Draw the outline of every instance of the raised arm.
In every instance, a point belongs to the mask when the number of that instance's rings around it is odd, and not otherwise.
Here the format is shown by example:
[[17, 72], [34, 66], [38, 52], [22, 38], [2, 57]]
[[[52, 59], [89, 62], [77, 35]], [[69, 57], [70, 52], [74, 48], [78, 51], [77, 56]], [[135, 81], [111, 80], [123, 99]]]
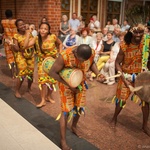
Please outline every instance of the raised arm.
[[31, 32], [28, 30], [26, 33], [26, 38], [24, 42], [24, 49], [28, 48], [29, 47], [34, 45], [36, 41], [36, 39], [39, 37], [36, 36], [31, 38], [33, 39], [29, 40], [31, 35]]

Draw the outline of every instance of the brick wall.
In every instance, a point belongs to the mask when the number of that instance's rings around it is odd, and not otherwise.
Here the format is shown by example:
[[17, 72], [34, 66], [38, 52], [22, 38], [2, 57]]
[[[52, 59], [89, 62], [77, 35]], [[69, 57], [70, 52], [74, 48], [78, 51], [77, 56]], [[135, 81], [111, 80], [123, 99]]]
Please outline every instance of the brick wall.
[[47, 17], [49, 22], [51, 26], [51, 32], [57, 34], [59, 29], [59, 25], [61, 17], [61, 13], [60, 0], [24, 0], [10, 0], [6, 2], [6, 0], [0, 0], [1, 4], [2, 8], [3, 6], [2, 15], [3, 13], [2, 18], [5, 18], [4, 15], [5, 10], [8, 9], [12, 9], [15, 14], [16, 14], [15, 17], [23, 19], [26, 23], [34, 23], [36, 26], [37, 29], [38, 27], [42, 17], [45, 16]]
[[13, 14], [15, 18], [15, 1], [13, 0], [0, 0], [0, 19], [5, 18], [5, 10], [7, 9], [11, 9], [13, 13]]

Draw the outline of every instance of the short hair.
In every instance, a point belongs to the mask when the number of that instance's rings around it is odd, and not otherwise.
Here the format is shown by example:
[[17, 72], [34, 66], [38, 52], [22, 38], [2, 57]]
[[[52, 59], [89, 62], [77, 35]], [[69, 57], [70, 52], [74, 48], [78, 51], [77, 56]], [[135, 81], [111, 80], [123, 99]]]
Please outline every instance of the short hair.
[[84, 59], [84, 60], [88, 60], [91, 56], [92, 54], [92, 50], [90, 46], [86, 44], [82, 44], [78, 46], [77, 49], [77, 56], [78, 56]]
[[43, 16], [41, 20], [41, 24], [43, 21], [43, 19], [47, 20], [44, 22], [48, 22], [48, 20], [46, 16]]
[[121, 32], [120, 31], [119, 36], [125, 36], [126, 34], [126, 32]]
[[113, 37], [113, 32], [112, 31], [108, 31], [107, 34], [111, 34]]
[[15, 22], [16, 27], [18, 27], [18, 22], [23, 21], [23, 19], [17, 19]]
[[75, 12], [73, 13], [72, 12], [72, 16], [74, 14], [77, 15], [77, 13]]
[[128, 19], [123, 20], [126, 21], [128, 24]]
[[67, 15], [62, 15], [62, 20], [64, 18], [68, 19]]
[[8, 9], [5, 11], [5, 14], [6, 18], [9, 18], [13, 16], [12, 10]]
[[102, 38], [103, 36], [104, 35], [100, 32], [96, 34], [96, 37], [99, 36]]

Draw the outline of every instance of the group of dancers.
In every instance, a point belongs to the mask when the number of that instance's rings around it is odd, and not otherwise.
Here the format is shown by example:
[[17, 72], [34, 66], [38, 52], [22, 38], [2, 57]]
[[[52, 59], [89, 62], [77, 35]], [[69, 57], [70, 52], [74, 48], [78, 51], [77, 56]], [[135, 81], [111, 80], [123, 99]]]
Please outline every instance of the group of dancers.
[[[80, 118], [80, 114], [85, 113], [86, 98], [85, 94], [86, 90], [86, 75], [87, 71], [91, 70], [95, 75], [98, 81], [103, 82], [106, 80], [105, 76], [100, 73], [94, 61], [95, 52], [90, 46], [86, 44], [82, 44], [78, 46], [72, 46], [64, 50], [63, 50], [61, 41], [56, 35], [51, 33], [51, 28], [48, 22], [42, 22], [39, 26], [38, 35], [33, 35], [31, 30], [27, 30], [25, 22], [21, 19], [12, 19], [12, 11], [7, 9], [5, 13], [7, 18], [7, 19], [2, 20], [2, 25], [4, 29], [5, 48], [7, 61], [10, 67], [12, 74], [12, 78], [17, 78], [17, 82], [16, 86], [15, 95], [17, 98], [21, 98], [21, 95], [19, 91], [23, 82], [26, 77], [28, 81], [28, 91], [30, 92], [33, 81], [34, 65], [37, 61], [38, 69], [38, 82], [41, 94], [41, 102], [36, 106], [40, 108], [46, 105], [46, 101], [50, 101], [51, 103], [55, 103], [51, 95], [55, 88], [55, 84], [58, 82], [61, 100], [61, 112], [58, 118], [60, 120], [61, 146], [62, 150], [68, 150], [72, 149], [67, 145], [66, 134], [67, 120], [72, 118], [72, 130], [76, 135], [80, 137], [80, 133], [77, 128], [77, 124]], [[148, 51], [144, 51], [149, 55], [144, 56], [143, 47], [145, 38], [144, 31], [144, 26], [141, 24], [139, 24], [134, 27], [129, 29], [124, 38], [124, 42], [121, 46], [115, 62], [116, 70], [121, 72], [121, 76], [118, 82], [117, 90], [115, 98], [116, 102], [116, 106], [114, 115], [112, 119], [111, 126], [114, 128], [117, 122], [117, 118], [122, 109], [125, 105], [128, 98], [131, 93], [129, 86], [130, 85], [134, 86], [134, 81], [129, 81], [125, 78], [124, 74], [126, 73], [131, 75], [141, 73], [143, 69], [148, 70], [150, 69], [149, 44], [149, 39], [148, 42]], [[81, 89], [77, 88], [73, 88], [65, 81], [60, 77], [59, 72], [63, 69], [68, 67], [71, 68], [76, 68], [81, 69], [84, 75], [83, 79], [81, 83]], [[145, 133], [150, 137], [150, 132], [148, 128], [149, 107], [149, 103], [142, 99], [141, 98], [142, 103], [143, 123], [142, 128]], [[42, 62], [48, 57], [53, 57], [55, 61], [50, 70], [48, 74], [44, 72], [42, 66]]]

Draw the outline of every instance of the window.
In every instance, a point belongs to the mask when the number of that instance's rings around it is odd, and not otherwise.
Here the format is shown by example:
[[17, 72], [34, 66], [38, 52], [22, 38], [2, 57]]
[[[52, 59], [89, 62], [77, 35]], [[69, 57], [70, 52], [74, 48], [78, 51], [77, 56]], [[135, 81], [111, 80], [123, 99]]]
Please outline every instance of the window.
[[69, 19], [70, 9], [70, 0], [61, 0], [61, 15], [67, 15]]
[[121, 2], [117, 1], [108, 1], [107, 10], [107, 22], [108, 20], [112, 21], [113, 18], [116, 18], [118, 21], [119, 23], [120, 15], [121, 11], [120, 13], [121, 7]]
[[84, 22], [85, 20], [86, 25], [88, 25], [89, 21], [91, 17], [91, 16], [96, 15], [97, 15], [98, 11], [98, 0], [81, 0], [81, 5], [82, 3], [81, 8], [81, 14], [83, 17]]

